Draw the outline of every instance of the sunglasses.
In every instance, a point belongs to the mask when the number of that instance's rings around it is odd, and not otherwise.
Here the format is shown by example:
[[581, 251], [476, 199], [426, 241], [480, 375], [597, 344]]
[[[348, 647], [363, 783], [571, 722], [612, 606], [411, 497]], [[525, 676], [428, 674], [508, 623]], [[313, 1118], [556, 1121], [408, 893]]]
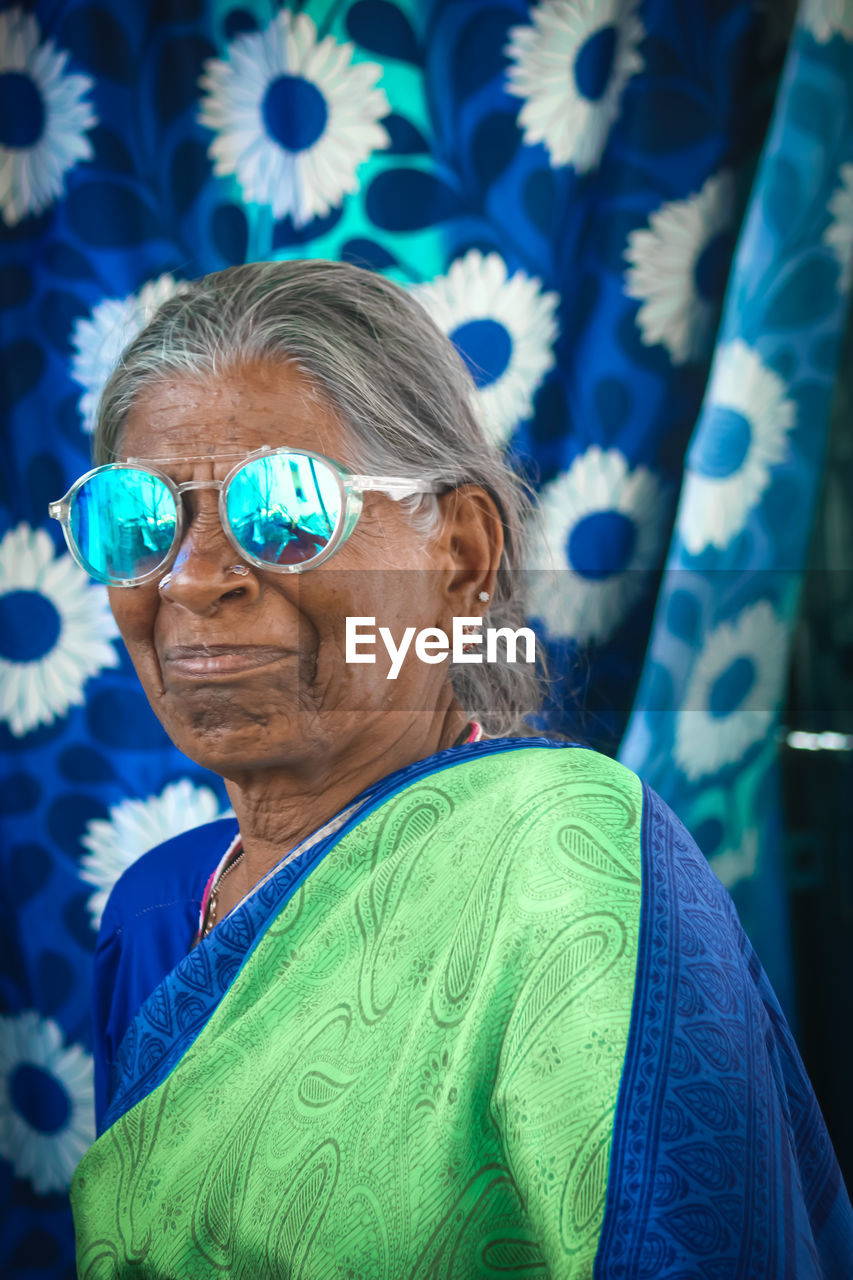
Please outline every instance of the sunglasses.
[[[344, 544], [356, 527], [365, 491], [382, 492], [395, 501], [436, 490], [413, 479], [351, 474], [330, 459], [310, 452], [264, 447], [242, 457], [223, 480], [178, 482], [137, 458], [98, 467], [80, 477], [63, 498], [49, 504], [49, 515], [60, 521], [71, 556], [94, 579], [112, 586], [137, 586], [160, 575], [175, 556], [184, 536], [185, 516], [181, 495], [189, 490], [218, 489], [219, 511], [224, 533], [242, 559], [261, 569], [294, 574], [319, 566]], [[169, 459], [184, 463], [194, 459]]]

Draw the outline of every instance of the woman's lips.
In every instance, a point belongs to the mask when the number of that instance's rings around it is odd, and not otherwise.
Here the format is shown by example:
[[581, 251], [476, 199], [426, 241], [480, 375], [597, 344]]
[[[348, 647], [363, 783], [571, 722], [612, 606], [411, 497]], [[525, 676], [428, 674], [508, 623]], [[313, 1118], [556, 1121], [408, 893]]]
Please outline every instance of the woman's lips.
[[206, 677], [238, 673], [266, 665], [292, 655], [291, 650], [275, 646], [248, 645], [242, 646], [210, 646], [172, 646], [165, 651], [164, 662], [170, 674], [194, 677]]

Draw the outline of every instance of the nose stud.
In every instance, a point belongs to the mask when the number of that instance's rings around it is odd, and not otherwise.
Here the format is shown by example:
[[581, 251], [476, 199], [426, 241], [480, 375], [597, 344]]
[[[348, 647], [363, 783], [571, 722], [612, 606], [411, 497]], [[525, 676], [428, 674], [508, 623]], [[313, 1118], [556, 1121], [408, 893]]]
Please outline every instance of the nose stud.
[[170, 583], [172, 575], [168, 573], [162, 577], [158, 584], [158, 590], [162, 590]]
[[240, 564], [229, 567], [228, 572], [244, 576], [248, 575], [250, 571], [248, 567]]

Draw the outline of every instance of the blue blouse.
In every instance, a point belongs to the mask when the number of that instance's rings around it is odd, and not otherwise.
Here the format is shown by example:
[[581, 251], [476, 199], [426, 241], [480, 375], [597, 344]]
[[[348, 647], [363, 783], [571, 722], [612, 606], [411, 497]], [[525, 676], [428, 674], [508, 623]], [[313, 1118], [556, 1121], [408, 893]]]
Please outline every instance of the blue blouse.
[[187, 954], [195, 942], [204, 890], [214, 868], [238, 833], [236, 818], [224, 818], [196, 827], [157, 846], [125, 871], [110, 894], [100, 928], [94, 966], [94, 1029], [95, 1104], [98, 1132], [107, 1107], [107, 1087], [110, 1069], [127, 1028], [144, 1001]]

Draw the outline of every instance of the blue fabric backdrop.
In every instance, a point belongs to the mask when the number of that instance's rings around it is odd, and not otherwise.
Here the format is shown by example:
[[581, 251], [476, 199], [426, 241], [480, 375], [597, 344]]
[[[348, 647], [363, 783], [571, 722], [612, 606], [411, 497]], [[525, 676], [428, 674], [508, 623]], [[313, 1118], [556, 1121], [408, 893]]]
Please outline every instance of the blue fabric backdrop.
[[775, 741], [791, 629], [820, 472], [853, 251], [853, 0], [805, 0], [790, 40], [780, 5], [738, 0], [436, 0], [207, 3], [197, 0], [42, 0], [33, 6], [0, 6], [0, 391], [6, 428], [0, 472], [0, 721], [3, 887], [0, 939], [0, 1180], [7, 1211], [0, 1226], [0, 1265], [5, 1276], [73, 1276], [73, 1243], [66, 1193], [71, 1171], [92, 1136], [89, 977], [97, 925], [110, 887], [126, 865], [162, 838], [214, 817], [227, 803], [220, 783], [174, 752], [146, 704], [107, 610], [105, 592], [74, 567], [45, 508], [88, 466], [89, 435], [99, 389], [123, 344], [183, 279], [250, 259], [307, 255], [355, 260], [412, 287], [470, 361], [488, 428], [537, 484], [543, 521], [534, 543], [531, 609], [556, 672], [547, 717], [635, 767], [680, 813], [733, 895], [783, 1002], [791, 1009]]

